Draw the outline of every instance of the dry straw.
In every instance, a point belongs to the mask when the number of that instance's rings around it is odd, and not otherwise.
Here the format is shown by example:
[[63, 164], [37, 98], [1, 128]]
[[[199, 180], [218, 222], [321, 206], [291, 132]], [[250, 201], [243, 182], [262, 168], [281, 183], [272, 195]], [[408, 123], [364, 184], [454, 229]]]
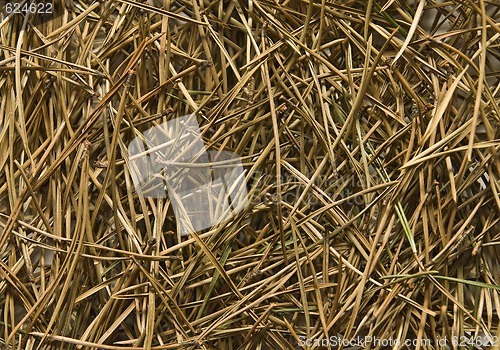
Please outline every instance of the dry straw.
[[[198, 0], [146, 2], [134, 0], [93, 1], [54, 1], [54, 13], [48, 17], [2, 13], [0, 31], [0, 349], [290, 349], [324, 344], [341, 334], [346, 340], [367, 336], [417, 343], [416, 348], [444, 348], [442, 339], [481, 342], [488, 347], [499, 346], [500, 222], [500, 133], [500, 7], [498, 1], [338, 1]], [[139, 197], [133, 186], [127, 149], [129, 141], [157, 124], [195, 112], [208, 148], [239, 153], [247, 176], [249, 199], [246, 209], [226, 223], [184, 238], [178, 233], [170, 200]]]

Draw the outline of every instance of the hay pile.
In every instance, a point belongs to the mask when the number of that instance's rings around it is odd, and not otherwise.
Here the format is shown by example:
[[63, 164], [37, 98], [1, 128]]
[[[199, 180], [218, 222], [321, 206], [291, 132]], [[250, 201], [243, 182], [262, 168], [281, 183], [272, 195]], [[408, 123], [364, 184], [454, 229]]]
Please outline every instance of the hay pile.
[[[339, 335], [348, 340], [411, 341], [419, 348], [441, 348], [457, 340], [499, 346], [500, 222], [499, 146], [500, 94], [500, 5], [494, 1], [294, 1], [163, 1], [150, 3], [128, 0], [90, 2], [70, 0], [55, 4], [52, 16], [3, 15], [0, 24], [0, 347], [11, 349], [197, 349], [289, 349], [320, 345], [334, 347]], [[193, 235], [180, 236], [170, 200], [139, 197], [132, 183], [127, 148], [133, 138], [157, 124], [188, 114], [196, 114], [208, 149], [234, 152], [241, 156], [248, 183], [248, 206], [229, 221]], [[372, 343], [372, 348], [387, 348], [388, 344]]]

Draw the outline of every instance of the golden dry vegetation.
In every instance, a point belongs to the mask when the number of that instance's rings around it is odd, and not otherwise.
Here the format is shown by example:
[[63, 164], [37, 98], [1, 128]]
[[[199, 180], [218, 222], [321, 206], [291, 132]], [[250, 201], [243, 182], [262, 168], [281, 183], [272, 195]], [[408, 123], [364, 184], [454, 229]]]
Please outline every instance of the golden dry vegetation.
[[[68, 0], [54, 3], [53, 14], [9, 14], [4, 0], [0, 31], [0, 349], [277, 349], [316, 348], [334, 336], [423, 341], [414, 348], [443, 349], [438, 339], [482, 342], [483, 349], [499, 347], [500, 214], [500, 5], [497, 0], [377, 1], [162, 0], [149, 3], [137, 0], [93, 1]], [[248, 185], [248, 205], [230, 220], [195, 234], [179, 235], [170, 198], [150, 198], [139, 195], [133, 185], [127, 148], [130, 141], [150, 128], [186, 114], [196, 114], [207, 148], [240, 154]]]

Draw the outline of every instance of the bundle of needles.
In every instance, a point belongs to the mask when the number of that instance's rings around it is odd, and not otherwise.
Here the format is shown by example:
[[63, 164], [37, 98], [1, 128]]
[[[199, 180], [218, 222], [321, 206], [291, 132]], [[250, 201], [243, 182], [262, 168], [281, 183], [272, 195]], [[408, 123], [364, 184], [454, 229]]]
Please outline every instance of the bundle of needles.
[[[333, 342], [375, 338], [380, 341], [351, 347], [392, 348], [388, 340], [410, 349], [444, 349], [453, 342], [485, 348], [500, 347], [500, 128], [500, 2], [483, 0], [389, 0], [345, 1], [265, 0], [53, 1], [51, 13], [12, 13], [12, 0], [3, 1], [0, 27], [0, 349], [254, 349], [341, 348]], [[241, 158], [247, 189], [246, 207], [231, 218], [196, 233], [181, 235], [170, 198], [151, 198], [138, 192], [132, 178], [128, 146], [133, 138], [166, 121], [195, 114], [207, 150], [234, 152]]]

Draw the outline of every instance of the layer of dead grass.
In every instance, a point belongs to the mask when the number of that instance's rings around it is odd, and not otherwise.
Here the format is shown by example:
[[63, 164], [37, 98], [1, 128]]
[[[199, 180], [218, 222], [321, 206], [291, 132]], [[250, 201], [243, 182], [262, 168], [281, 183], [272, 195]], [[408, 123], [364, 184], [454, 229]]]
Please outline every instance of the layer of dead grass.
[[[323, 339], [339, 334], [348, 339], [366, 335], [389, 339], [450, 339], [454, 336], [499, 336], [500, 232], [500, 166], [499, 151], [500, 7], [496, 1], [325, 1], [165, 1], [159, 5], [130, 0], [91, 2], [70, 0], [55, 7], [57, 12], [47, 20], [2, 15], [0, 26], [0, 347], [12, 349], [166, 349], [189, 348], [218, 349], [292, 349], [300, 339]], [[181, 237], [177, 231], [169, 199], [140, 198], [133, 187], [128, 166], [127, 145], [135, 135], [165, 120], [196, 113], [207, 145], [240, 154], [247, 172], [249, 204], [235, 219], [195, 236]]]

